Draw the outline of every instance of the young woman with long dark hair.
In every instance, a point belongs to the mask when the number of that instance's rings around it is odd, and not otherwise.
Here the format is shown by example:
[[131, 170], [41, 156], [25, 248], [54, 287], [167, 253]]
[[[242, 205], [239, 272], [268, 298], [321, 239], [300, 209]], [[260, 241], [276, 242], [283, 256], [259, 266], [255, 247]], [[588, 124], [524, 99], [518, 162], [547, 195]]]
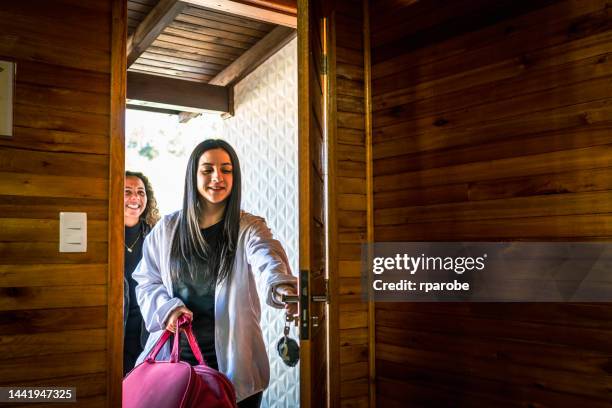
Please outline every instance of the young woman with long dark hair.
[[[286, 254], [279, 242], [275, 240], [262, 218], [241, 211], [241, 175], [239, 161], [234, 149], [225, 141], [209, 139], [199, 144], [191, 154], [187, 166], [182, 210], [166, 216], [148, 236], [143, 249], [143, 259], [133, 276], [138, 283], [136, 293], [147, 328], [152, 333], [139, 361], [143, 360], [166, 328], [176, 333], [176, 321], [183, 313], [192, 318], [192, 326], [206, 363], [227, 375], [235, 386], [239, 407], [258, 407], [264, 390], [269, 383], [269, 366], [260, 325], [260, 307], [256, 279], [264, 279], [267, 293], [262, 294], [270, 306], [287, 309], [295, 315], [295, 305], [286, 305], [280, 301], [280, 294], [295, 294], [296, 277], [292, 276]], [[197, 364], [185, 339], [181, 339], [181, 359]], [[161, 360], [170, 359], [169, 343], [156, 357]]]

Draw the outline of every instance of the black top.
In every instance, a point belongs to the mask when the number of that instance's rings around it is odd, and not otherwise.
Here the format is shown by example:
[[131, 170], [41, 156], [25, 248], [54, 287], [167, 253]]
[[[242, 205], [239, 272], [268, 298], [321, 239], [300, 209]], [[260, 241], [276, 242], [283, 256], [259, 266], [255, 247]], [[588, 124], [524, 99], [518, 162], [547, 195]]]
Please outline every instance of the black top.
[[[193, 312], [193, 319], [192, 328], [205, 361], [207, 365], [218, 370], [215, 348], [215, 283], [207, 282], [202, 278], [196, 276], [195, 281], [190, 279], [175, 284], [174, 291], [175, 296], [179, 298], [184, 302], [186, 307]], [[200, 230], [204, 238], [213, 251], [220, 251], [220, 245], [223, 233], [223, 220], [207, 228]], [[181, 360], [186, 361], [193, 365], [198, 364], [190, 348], [185, 335], [181, 335], [180, 343], [181, 349]], [[214, 271], [218, 271], [219, 266], [218, 262], [213, 268]]]
[[125, 332], [125, 338], [140, 338], [143, 319], [138, 304], [136, 300], [135, 289], [137, 282], [132, 278], [132, 274], [142, 257], [142, 251], [144, 236], [142, 221], [139, 221], [139, 223], [132, 227], [125, 227], [125, 246], [124, 273], [129, 285], [129, 309]]

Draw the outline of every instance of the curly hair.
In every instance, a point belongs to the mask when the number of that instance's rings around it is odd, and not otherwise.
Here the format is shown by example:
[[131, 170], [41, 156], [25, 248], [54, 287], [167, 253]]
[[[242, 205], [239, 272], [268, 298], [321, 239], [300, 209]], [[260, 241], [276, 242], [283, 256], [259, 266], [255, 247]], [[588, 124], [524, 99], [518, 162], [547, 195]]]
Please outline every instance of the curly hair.
[[151, 228], [160, 220], [160, 216], [152, 186], [147, 177], [140, 172], [126, 171], [125, 173], [125, 177], [137, 177], [142, 181], [144, 185], [147, 198], [147, 204], [145, 209], [141, 215], [140, 218]]

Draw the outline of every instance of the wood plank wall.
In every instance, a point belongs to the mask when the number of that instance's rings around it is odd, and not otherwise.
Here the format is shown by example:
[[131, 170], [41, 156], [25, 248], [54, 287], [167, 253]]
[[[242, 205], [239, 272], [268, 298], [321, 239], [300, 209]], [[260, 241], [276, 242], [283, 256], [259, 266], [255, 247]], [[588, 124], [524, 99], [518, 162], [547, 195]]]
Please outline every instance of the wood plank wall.
[[363, 19], [361, 2], [341, 0], [335, 2], [335, 12], [333, 20], [335, 43], [332, 47], [334, 66], [330, 72], [335, 74], [335, 119], [335, 171], [336, 245], [335, 250], [338, 281], [337, 287], [339, 300], [338, 313], [339, 335], [339, 396], [331, 396], [339, 399], [341, 407], [365, 407], [369, 406], [368, 321], [368, 304], [361, 300], [360, 262], [361, 244], [367, 239], [366, 204], [366, 162], [364, 116], [364, 66], [363, 43]]
[[[373, 106], [375, 241], [548, 240], [611, 240], [612, 233], [612, 2], [601, 0], [537, 1], [422, 1], [401, 8], [395, 0], [371, 1]], [[612, 384], [612, 304], [449, 304], [376, 304], [376, 350], [377, 400], [380, 407], [429, 406], [610, 406]]]
[[[107, 382], [106, 367], [108, 240], [110, 86], [111, 36], [111, 1], [58, 0], [53, 2], [38, 0], [25, 0], [16, 2], [4, 2], [0, 8], [0, 57], [17, 61], [14, 138], [0, 138], [0, 382], [1, 386], [26, 385], [77, 386], [77, 406], [92, 407], [107, 406]], [[84, 253], [59, 254], [59, 211], [88, 212], [88, 251]]]

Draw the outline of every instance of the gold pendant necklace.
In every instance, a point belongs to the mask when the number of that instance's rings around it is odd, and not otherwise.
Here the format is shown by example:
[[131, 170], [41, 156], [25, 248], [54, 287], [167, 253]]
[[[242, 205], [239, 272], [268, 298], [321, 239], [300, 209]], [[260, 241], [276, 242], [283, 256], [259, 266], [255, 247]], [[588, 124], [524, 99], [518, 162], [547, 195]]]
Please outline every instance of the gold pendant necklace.
[[124, 245], [126, 248], [128, 252], [132, 253], [134, 247], [139, 240], [141, 236], [141, 233], [139, 233], [139, 234], [133, 243], [128, 247], [124, 242]]

